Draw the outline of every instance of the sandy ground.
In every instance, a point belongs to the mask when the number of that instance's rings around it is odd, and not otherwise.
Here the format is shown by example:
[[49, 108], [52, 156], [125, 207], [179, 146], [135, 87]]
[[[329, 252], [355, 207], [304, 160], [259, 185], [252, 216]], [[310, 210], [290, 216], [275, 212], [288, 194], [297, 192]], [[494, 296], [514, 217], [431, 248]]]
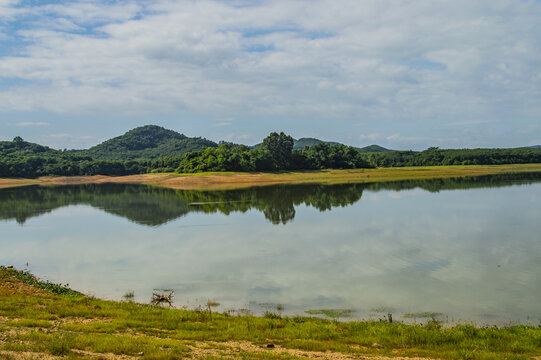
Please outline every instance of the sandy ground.
[[515, 165], [473, 166], [410, 167], [348, 170], [331, 170], [273, 173], [204, 173], [187, 175], [169, 174], [145, 174], [113, 177], [100, 175], [90, 176], [56, 177], [42, 177], [38, 179], [0, 179], [0, 188], [33, 185], [37, 184], [42, 186], [59, 185], [94, 184], [113, 183], [136, 184], [144, 184], [184, 190], [228, 189], [277, 184], [322, 183], [326, 184], [349, 183], [362, 183], [414, 179], [448, 178], [453, 177], [473, 176], [530, 172], [541, 172], [541, 164], [519, 164]]
[[91, 176], [55, 177], [42, 177], [38, 179], [0, 179], [0, 188], [34, 185], [38, 184], [44, 186], [59, 185], [97, 184], [112, 183], [135, 184], [144, 184], [153, 185], [175, 189], [183, 189], [187, 190], [200, 189], [218, 189], [244, 187], [275, 184], [289, 182], [288, 179], [284, 179], [272, 174], [227, 174], [195, 175], [181, 176], [173, 174], [143, 174], [139, 175], [120, 176], [116, 177], [99, 175]]

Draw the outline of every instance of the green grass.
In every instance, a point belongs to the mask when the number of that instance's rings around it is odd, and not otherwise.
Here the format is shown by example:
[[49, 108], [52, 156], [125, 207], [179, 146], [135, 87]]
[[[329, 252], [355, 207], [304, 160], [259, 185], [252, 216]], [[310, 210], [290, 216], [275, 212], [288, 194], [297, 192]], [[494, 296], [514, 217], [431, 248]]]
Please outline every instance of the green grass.
[[[65, 293], [59, 294], [38, 294], [32, 295], [10, 294], [0, 287], [0, 317], [8, 320], [0, 322], [0, 350], [29, 351], [78, 358], [78, 351], [136, 356], [142, 359], [175, 359], [190, 355], [194, 348], [211, 350], [215, 353], [202, 354], [201, 358], [218, 359], [234, 354], [235, 358], [252, 359], [295, 359], [297, 355], [265, 348], [270, 342], [281, 348], [323, 352], [331, 351], [358, 356], [397, 356], [454, 359], [527, 359], [541, 355], [541, 327], [528, 326], [496, 327], [476, 327], [472, 325], [462, 325], [446, 328], [436, 323], [417, 325], [369, 321], [357, 321], [341, 322], [309, 317], [269, 317], [237, 316], [215, 313], [210, 317], [207, 311], [194, 311], [163, 308], [129, 302], [113, 302]], [[256, 345], [255, 350], [241, 348], [238, 352], [232, 351], [232, 345], [224, 342], [248, 342]], [[13, 273], [10, 269], [0, 268], [0, 286]]]
[[64, 284], [66, 285], [52, 283], [48, 281], [42, 281], [36, 278], [35, 276], [28, 272], [23, 270], [9, 269], [4, 266], [0, 266], [0, 271], [6, 272], [19, 280], [24, 283], [35, 287], [55, 294], [59, 294], [73, 296], [81, 295], [80, 293], [69, 288], [69, 284]]

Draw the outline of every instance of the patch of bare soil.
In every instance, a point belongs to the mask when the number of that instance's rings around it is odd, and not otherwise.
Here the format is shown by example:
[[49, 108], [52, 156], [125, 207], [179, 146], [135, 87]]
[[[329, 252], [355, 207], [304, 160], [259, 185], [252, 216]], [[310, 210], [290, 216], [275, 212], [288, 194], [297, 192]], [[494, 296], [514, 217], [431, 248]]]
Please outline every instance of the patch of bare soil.
[[[49, 354], [44, 353], [28, 352], [4, 351], [0, 351], [0, 359], [5, 360], [50, 360], [65, 359], [65, 357], [56, 356]], [[76, 354], [80, 356], [88, 357], [89, 359], [110, 360], [131, 360], [139, 358], [135, 357], [126, 355], [118, 355], [107, 353], [94, 353], [86, 351], [76, 350], [71, 350]]]
[[40, 185], [63, 185], [117, 183], [128, 184], [144, 184], [153, 185], [175, 189], [191, 190], [196, 189], [222, 189], [236, 187], [247, 187], [261, 185], [267, 185], [288, 182], [289, 180], [276, 176], [260, 173], [244, 173], [242, 174], [211, 174], [188, 176], [183, 176], [171, 174], [148, 174], [121, 176], [115, 177], [98, 175], [94, 176], [52, 177], [45, 177], [39, 178]]
[[92, 359], [93, 358], [103, 360], [128, 360], [137, 359], [138, 357], [131, 356], [127, 355], [120, 355], [109, 353], [96, 353], [88, 351], [78, 350], [72, 350], [72, 352], [76, 353], [76, 354], [88, 357]]
[[397, 360], [431, 360], [426, 358], [410, 357], [390, 357], [363, 355], [347, 354], [329, 351], [324, 352], [316, 351], [307, 351], [295, 349], [284, 348], [273, 344], [273, 347], [267, 347], [267, 345], [258, 345], [245, 341], [234, 341], [230, 342], [197, 342], [195, 346], [188, 345], [192, 351], [191, 358], [196, 359], [211, 356], [224, 356], [234, 358], [238, 357], [234, 355], [244, 352], [255, 353], [270, 352], [280, 354], [284, 354], [301, 358], [310, 359], [348, 360], [359, 359], [388, 360], [392, 359]]
[[41, 353], [27, 352], [5, 351], [0, 351], [0, 359], [11, 360], [51, 360], [62, 359], [61, 357], [55, 356], [49, 354]]
[[15, 179], [3, 178], [1, 179], [0, 180], [0, 189], [4, 188], [15, 187], [32, 185], [40, 183], [39, 182], [39, 180], [29, 179]]
[[16, 295], [23, 296], [39, 296], [50, 295], [50, 293], [38, 288], [29, 285], [22, 282], [18, 279], [8, 273], [0, 272], [0, 296], [12, 296]]

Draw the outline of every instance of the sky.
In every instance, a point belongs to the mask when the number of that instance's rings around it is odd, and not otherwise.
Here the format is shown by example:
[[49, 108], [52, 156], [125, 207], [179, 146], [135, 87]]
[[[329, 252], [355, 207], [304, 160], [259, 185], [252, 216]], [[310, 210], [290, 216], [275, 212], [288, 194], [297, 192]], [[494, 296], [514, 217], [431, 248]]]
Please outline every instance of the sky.
[[155, 124], [192, 136], [250, 144], [258, 143], [272, 131], [284, 131], [295, 138], [312, 137], [358, 146], [377, 144], [394, 149], [421, 150], [434, 145], [443, 148], [514, 147], [541, 144], [541, 1], [459, 0], [426, 1], [422, 0], [256, 0], [176, 1], [162, 0], [120, 1], [0, 0], [0, 140], [10, 140], [16, 136], [56, 148], [87, 148], [138, 126]]

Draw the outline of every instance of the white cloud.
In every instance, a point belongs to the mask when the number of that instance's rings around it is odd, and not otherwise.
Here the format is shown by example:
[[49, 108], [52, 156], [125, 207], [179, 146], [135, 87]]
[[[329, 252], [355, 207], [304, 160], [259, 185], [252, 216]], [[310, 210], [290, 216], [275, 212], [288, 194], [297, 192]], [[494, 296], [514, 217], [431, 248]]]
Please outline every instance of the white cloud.
[[229, 126], [231, 125], [231, 122], [217, 122], [219, 123], [215, 123], [214, 126], [218, 127]]
[[[541, 111], [540, 41], [536, 35], [541, 32], [541, 4], [533, 2], [480, 1], [405, 2], [371, 1], [273, 1], [241, 6], [215, 1], [158, 1], [109, 3], [78, 1], [16, 10], [41, 15], [17, 35], [24, 39], [23, 56], [0, 56], [0, 78], [13, 78], [25, 81], [0, 89], [0, 107], [6, 111], [46, 111], [71, 114], [102, 112], [106, 114], [174, 114], [189, 112], [211, 117], [268, 117], [313, 118], [321, 126], [323, 120], [344, 119], [397, 122], [425, 121], [418, 129], [426, 134], [429, 123], [460, 123], [482, 118], [500, 120], [538, 118]], [[0, 9], [14, 9], [5, 0]]]
[[488, 120], [468, 120], [464, 121], [459, 121], [449, 122], [443, 125], [448, 126], [457, 126], [472, 125], [487, 124], [494, 123], [494, 121]]
[[46, 144], [51, 147], [56, 149], [67, 148], [88, 148], [88, 147], [96, 144], [94, 136], [84, 135], [77, 135], [66, 133], [54, 133], [52, 134], [44, 134], [39, 136], [35, 141], [41, 144]]
[[47, 126], [51, 125], [47, 122], [39, 122], [26, 121], [22, 122], [18, 122], [11, 124], [15, 126], [26, 127], [38, 127]]

